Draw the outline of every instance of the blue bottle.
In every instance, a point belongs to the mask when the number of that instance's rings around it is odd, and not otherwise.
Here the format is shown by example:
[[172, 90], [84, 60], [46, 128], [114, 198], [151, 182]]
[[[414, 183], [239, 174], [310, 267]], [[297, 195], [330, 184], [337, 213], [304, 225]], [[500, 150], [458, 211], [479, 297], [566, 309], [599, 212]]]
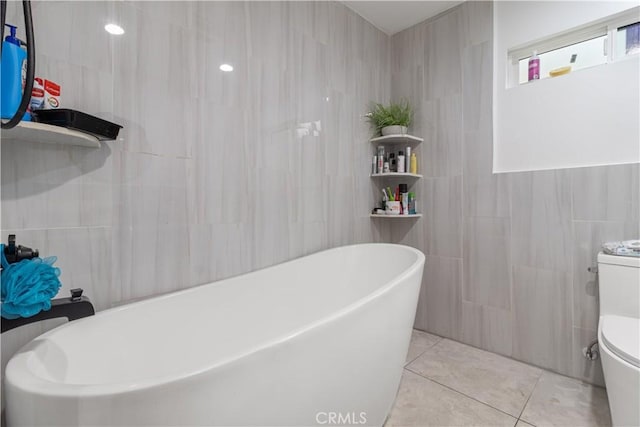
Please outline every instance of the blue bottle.
[[[16, 27], [5, 23], [10, 29], [10, 33], [2, 43], [2, 53], [0, 67], [0, 80], [1, 84], [0, 91], [0, 117], [3, 119], [11, 119], [18, 109], [22, 97], [23, 87], [23, 82], [26, 76], [26, 50], [21, 47], [20, 41], [16, 36]], [[22, 120], [30, 120], [30, 114], [26, 112]]]

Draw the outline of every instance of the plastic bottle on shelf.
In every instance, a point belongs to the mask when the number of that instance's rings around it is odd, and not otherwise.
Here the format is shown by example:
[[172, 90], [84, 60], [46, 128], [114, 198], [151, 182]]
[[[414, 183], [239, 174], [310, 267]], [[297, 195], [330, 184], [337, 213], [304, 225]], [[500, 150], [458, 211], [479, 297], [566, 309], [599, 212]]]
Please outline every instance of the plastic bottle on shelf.
[[409, 200], [408, 195], [408, 185], [406, 184], [399, 184], [399, 189], [401, 205], [401, 214], [406, 215], [410, 214], [409, 213], [409, 208], [408, 204]]
[[416, 214], [416, 206], [415, 193], [411, 192], [408, 193], [409, 205], [409, 214], [412, 215]]
[[384, 147], [385, 146], [378, 146], [377, 151], [377, 157], [378, 161], [377, 168], [377, 173], [379, 174], [383, 173], [385, 152]]
[[410, 173], [415, 174], [417, 174], [417, 158], [415, 153], [413, 153], [411, 154], [410, 165]]
[[533, 53], [528, 62], [528, 81], [536, 80], [540, 78], [540, 59], [537, 54], [537, 51], [534, 50]]
[[397, 172], [400, 173], [405, 173], [405, 158], [404, 153], [403, 151], [399, 151], [397, 161]]
[[[20, 41], [16, 35], [17, 27], [8, 24], [4, 24], [10, 28], [10, 34], [2, 41], [1, 74], [1, 87], [0, 114], [3, 119], [9, 119], [14, 116], [20, 105], [26, 76], [26, 60], [27, 54], [26, 49], [22, 48]], [[30, 121], [30, 114], [26, 112], [21, 120]]]

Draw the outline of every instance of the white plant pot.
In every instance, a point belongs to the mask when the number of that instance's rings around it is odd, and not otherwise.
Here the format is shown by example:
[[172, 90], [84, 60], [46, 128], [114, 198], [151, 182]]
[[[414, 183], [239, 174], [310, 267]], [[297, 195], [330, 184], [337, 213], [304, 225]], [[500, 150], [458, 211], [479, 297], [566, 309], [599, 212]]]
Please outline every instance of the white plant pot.
[[390, 126], [382, 127], [381, 132], [383, 136], [392, 135], [404, 135], [408, 133], [408, 128], [405, 126], [395, 125]]

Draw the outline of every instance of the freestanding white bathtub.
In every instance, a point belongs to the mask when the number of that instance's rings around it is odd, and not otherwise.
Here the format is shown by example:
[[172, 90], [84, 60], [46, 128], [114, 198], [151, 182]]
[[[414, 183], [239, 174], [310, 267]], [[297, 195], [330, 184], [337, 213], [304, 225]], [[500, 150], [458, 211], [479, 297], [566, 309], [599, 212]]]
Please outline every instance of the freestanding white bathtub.
[[332, 249], [252, 273], [112, 309], [56, 328], [26, 345], [8, 363], [5, 376], [8, 426], [253, 426], [382, 425], [395, 399], [410, 339], [424, 263], [424, 254], [410, 247], [385, 244], [365, 244]]

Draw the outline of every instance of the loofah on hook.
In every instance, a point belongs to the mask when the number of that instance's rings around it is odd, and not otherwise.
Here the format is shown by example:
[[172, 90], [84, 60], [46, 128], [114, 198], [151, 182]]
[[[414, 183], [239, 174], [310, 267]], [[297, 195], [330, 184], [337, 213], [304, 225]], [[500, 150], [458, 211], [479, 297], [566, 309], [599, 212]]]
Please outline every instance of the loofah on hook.
[[4, 245], [0, 245], [0, 254], [3, 270], [1, 276], [1, 287], [0, 298], [2, 302], [0, 315], [7, 319], [13, 319], [21, 317], [31, 317], [44, 310], [49, 310], [51, 306], [51, 300], [58, 292], [61, 286], [59, 279], [60, 269], [53, 266], [58, 257], [36, 258], [29, 260], [23, 260], [17, 263], [9, 264], [4, 256]]

